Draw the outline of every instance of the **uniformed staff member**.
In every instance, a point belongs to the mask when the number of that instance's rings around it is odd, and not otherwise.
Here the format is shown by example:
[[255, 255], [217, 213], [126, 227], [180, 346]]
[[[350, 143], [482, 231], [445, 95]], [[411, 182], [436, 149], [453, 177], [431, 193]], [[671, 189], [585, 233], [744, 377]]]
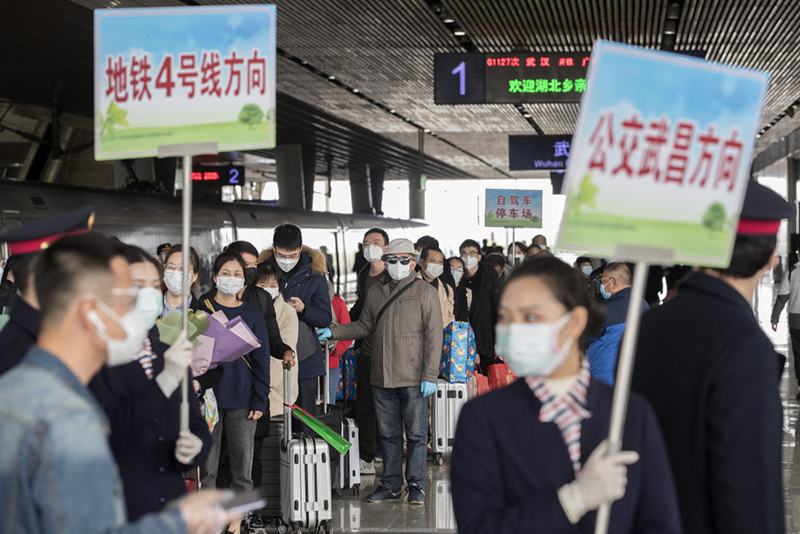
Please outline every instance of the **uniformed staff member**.
[[15, 282], [22, 294], [20, 299], [16, 299], [10, 313], [9, 321], [0, 331], [0, 375], [19, 363], [29, 348], [35, 343], [39, 333], [39, 314], [33, 272], [36, 254], [64, 235], [84, 233], [90, 230], [94, 219], [94, 208], [85, 207], [52, 217], [37, 220], [27, 223], [0, 236], [0, 242], [7, 242], [10, 255], [21, 257], [22, 262], [17, 262], [18, 278]]
[[776, 241], [780, 220], [792, 216], [794, 209], [777, 194], [751, 180], [748, 186], [730, 265], [727, 269], [702, 268], [690, 275], [678, 288], [677, 296], [643, 315], [632, 389], [650, 400], [662, 428], [676, 484], [684, 530], [688, 534], [784, 533], [784, 520], [781, 461], [782, 443], [782, 409], [778, 386], [785, 359], [776, 352], [754, 316], [751, 302], [760, 277], [774, 265]]

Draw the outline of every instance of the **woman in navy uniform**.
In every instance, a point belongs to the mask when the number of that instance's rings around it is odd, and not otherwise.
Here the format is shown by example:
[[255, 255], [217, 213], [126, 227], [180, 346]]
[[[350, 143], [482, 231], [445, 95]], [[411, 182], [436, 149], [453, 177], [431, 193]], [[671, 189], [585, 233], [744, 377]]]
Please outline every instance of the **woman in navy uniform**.
[[108, 416], [111, 432], [109, 440], [123, 484], [129, 520], [133, 521], [146, 514], [159, 511], [169, 502], [187, 493], [182, 473], [198, 466], [205, 460], [211, 447], [211, 437], [195, 396], [189, 399], [190, 431], [180, 431], [181, 378], [188, 373], [192, 351], [190, 342], [178, 340], [170, 347], [161, 342], [155, 324], [162, 311], [163, 299], [160, 289], [162, 283], [159, 263], [140, 248], [123, 245], [122, 253], [130, 264], [133, 284], [139, 288], [135, 309], [150, 332], [135, 361], [115, 367], [104, 367], [88, 385]]
[[662, 428], [677, 488], [683, 526], [686, 533], [733, 534], [784, 533], [782, 466], [783, 419], [779, 383], [785, 360], [775, 350], [756, 319], [750, 302], [763, 274], [774, 265], [776, 241], [781, 219], [793, 216], [791, 206], [777, 194], [753, 181], [749, 182], [730, 265], [725, 269], [699, 269], [679, 284], [676, 296], [643, 316], [631, 388], [650, 400]]
[[630, 398], [621, 453], [607, 454], [604, 438], [608, 435], [613, 389], [590, 378], [588, 366], [579, 349], [583, 336], [595, 329], [603, 313], [588, 297], [582, 275], [560, 260], [550, 257], [526, 262], [511, 275], [502, 294], [497, 330], [497, 349], [520, 379], [515, 383], [466, 403], [460, 415], [454, 444], [451, 472], [453, 505], [460, 534], [484, 532], [504, 533], [537, 532], [549, 534], [594, 532], [597, 507], [613, 502], [609, 533], [681, 533], [674, 487], [660, 430], [649, 405], [635, 394]]

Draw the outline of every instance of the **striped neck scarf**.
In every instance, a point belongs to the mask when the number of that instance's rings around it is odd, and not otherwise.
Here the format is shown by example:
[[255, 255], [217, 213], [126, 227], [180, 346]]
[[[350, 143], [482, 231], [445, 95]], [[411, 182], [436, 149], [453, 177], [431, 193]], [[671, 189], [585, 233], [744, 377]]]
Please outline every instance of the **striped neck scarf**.
[[152, 379], [154, 374], [152, 361], [157, 357], [154, 351], [153, 351], [151, 342], [149, 338], [146, 338], [140, 350], [137, 355], [136, 359], [141, 365], [148, 379]]
[[582, 420], [590, 418], [593, 414], [588, 410], [587, 401], [587, 391], [591, 379], [589, 369], [588, 361], [584, 359], [576, 382], [566, 395], [557, 396], [548, 389], [542, 377], [530, 377], [526, 379], [528, 385], [542, 404], [539, 414], [539, 421], [544, 422], [554, 422], [560, 430], [576, 475], [580, 472], [581, 449], [580, 444]]

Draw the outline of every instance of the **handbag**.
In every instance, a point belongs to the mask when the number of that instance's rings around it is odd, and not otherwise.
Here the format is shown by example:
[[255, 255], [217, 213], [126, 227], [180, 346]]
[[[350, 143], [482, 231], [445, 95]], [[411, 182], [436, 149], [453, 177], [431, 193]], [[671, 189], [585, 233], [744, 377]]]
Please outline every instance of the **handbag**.
[[483, 394], [487, 393], [491, 390], [488, 377], [479, 371], [472, 374], [467, 384], [468, 398], [472, 399]]
[[515, 382], [517, 378], [508, 365], [504, 363], [494, 363], [488, 367], [488, 379], [489, 385], [492, 390], [499, 389]]

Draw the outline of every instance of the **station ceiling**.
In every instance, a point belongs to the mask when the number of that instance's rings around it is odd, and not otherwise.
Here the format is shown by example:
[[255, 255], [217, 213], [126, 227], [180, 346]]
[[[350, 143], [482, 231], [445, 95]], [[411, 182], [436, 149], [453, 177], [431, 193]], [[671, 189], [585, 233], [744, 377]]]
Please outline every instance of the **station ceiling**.
[[[795, 0], [606, 0], [326, 0], [274, 0], [278, 7], [278, 142], [317, 144], [318, 171], [323, 172], [325, 154], [331, 153], [336, 177], [345, 178], [349, 162], [384, 163], [388, 168], [387, 178], [404, 178], [414, 173], [420, 129], [424, 129], [425, 171], [429, 178], [469, 178], [546, 177], [545, 173], [508, 171], [508, 135], [571, 134], [577, 121], [578, 104], [499, 104], [444, 106], [433, 103], [433, 57], [439, 52], [590, 52], [593, 40], [600, 38], [653, 48], [706, 51], [706, 59], [771, 72], [772, 78], [761, 126], [766, 128], [758, 140], [757, 153], [800, 127], [800, 112], [795, 116], [793, 105], [800, 103], [800, 3]], [[28, 0], [4, 4], [0, 25], [0, 98], [19, 104], [51, 105], [57, 80], [63, 81], [60, 111], [88, 117], [92, 107], [92, 9], [107, 8], [235, 4], [259, 2], [204, 0]]]

